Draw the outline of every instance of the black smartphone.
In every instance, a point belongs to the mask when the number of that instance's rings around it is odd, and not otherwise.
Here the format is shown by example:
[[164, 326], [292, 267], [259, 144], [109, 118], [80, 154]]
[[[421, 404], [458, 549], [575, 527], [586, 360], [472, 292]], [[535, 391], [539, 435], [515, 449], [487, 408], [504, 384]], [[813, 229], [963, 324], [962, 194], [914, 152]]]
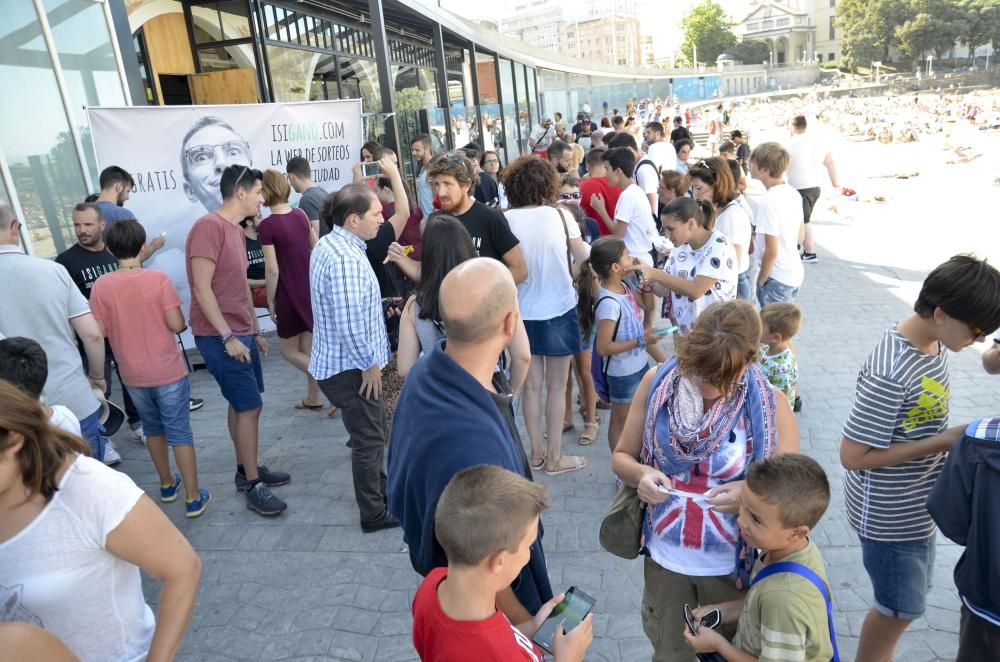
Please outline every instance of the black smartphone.
[[703, 626], [712, 629], [717, 628], [721, 621], [721, 613], [718, 609], [714, 609], [705, 614], [699, 619], [695, 617], [689, 605], [685, 603], [683, 611], [685, 622], [688, 628], [693, 634], [697, 634], [698, 628]]
[[553, 645], [556, 628], [561, 625], [567, 634], [574, 629], [592, 610], [596, 603], [595, 599], [573, 586], [566, 591], [564, 598], [553, 610], [535, 634], [532, 640], [549, 654], [554, 654]]

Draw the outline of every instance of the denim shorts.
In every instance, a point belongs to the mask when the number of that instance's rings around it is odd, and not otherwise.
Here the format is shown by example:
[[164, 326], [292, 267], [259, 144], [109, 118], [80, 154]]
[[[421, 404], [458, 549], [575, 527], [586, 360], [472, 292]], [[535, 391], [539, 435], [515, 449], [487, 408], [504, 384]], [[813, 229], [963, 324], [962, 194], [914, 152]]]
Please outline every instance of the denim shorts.
[[758, 284], [757, 289], [757, 295], [758, 303], [761, 308], [770, 303], [779, 302], [794, 302], [796, 296], [799, 288], [786, 285], [779, 282], [773, 278], [769, 277], [763, 285]]
[[564, 356], [571, 356], [581, 351], [581, 331], [575, 306], [560, 316], [547, 320], [523, 320], [526, 330], [532, 355], [559, 357]]
[[168, 444], [174, 446], [193, 445], [193, 434], [190, 423], [190, 388], [188, 376], [181, 379], [167, 385], [152, 387], [127, 387], [140, 417], [145, 436], [165, 436]]
[[237, 336], [239, 341], [249, 348], [251, 361], [247, 363], [240, 362], [229, 356], [220, 336], [195, 336], [195, 343], [205, 362], [207, 368], [219, 385], [223, 395], [236, 412], [246, 412], [262, 407], [262, 400], [260, 395], [264, 390], [262, 371], [259, 355], [253, 335]]
[[935, 535], [922, 540], [899, 542], [876, 541], [860, 537], [864, 565], [872, 583], [876, 609], [884, 615], [912, 621], [925, 613], [927, 595], [932, 585], [936, 543]]
[[608, 375], [607, 378], [610, 402], [617, 404], [626, 404], [631, 403], [635, 392], [642, 379], [649, 368], [645, 367], [633, 374], [628, 376], [616, 376]]

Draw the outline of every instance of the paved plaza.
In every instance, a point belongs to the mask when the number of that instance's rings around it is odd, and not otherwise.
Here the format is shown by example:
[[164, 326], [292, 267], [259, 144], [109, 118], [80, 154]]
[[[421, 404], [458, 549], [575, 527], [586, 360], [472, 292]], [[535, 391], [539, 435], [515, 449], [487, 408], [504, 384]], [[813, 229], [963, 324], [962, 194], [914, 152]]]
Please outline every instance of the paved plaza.
[[[292, 483], [274, 491], [290, 505], [285, 515], [269, 521], [248, 511], [233, 486], [233, 450], [226, 431], [225, 405], [215, 384], [203, 370], [193, 374], [193, 393], [206, 399], [206, 407], [191, 416], [197, 440], [202, 484], [213, 492], [213, 502], [204, 517], [186, 521], [180, 502], [163, 507], [200, 553], [204, 564], [201, 592], [179, 660], [338, 660], [391, 662], [417, 659], [410, 643], [410, 604], [418, 583], [399, 530], [362, 535], [351, 484], [350, 455], [342, 422], [320, 413], [295, 411], [293, 406], [304, 394], [304, 379], [275, 354], [265, 360], [266, 395], [261, 428], [261, 462], [292, 473]], [[820, 461], [829, 473], [834, 493], [830, 509], [813, 535], [825, 557], [834, 594], [836, 627], [842, 660], [853, 660], [862, 621], [872, 598], [857, 539], [846, 521], [838, 450], [842, 424], [850, 408], [858, 368], [884, 329], [905, 314], [925, 272], [959, 249], [984, 251], [983, 242], [995, 245], [996, 229], [982, 230], [974, 218], [943, 216], [948, 202], [924, 197], [920, 182], [912, 182], [870, 183], [892, 198], [887, 206], [843, 205], [837, 215], [825, 210], [816, 224], [820, 261], [809, 266], [800, 298], [806, 321], [798, 339], [804, 408], [798, 416], [803, 452]], [[615, 492], [605, 437], [607, 414], [599, 441], [587, 449], [575, 446], [575, 433], [566, 433], [566, 449], [591, 459], [586, 470], [552, 478], [538, 472], [536, 480], [548, 486], [555, 507], [544, 516], [544, 543], [554, 589], [576, 585], [597, 598], [593, 643], [587, 660], [645, 660], [651, 651], [640, 624], [641, 560], [623, 561], [603, 551], [598, 544], [597, 527]], [[961, 549], [941, 538], [928, 610], [904, 635], [895, 657], [908, 662], [955, 659], [960, 602], [950, 576]], [[952, 424], [993, 413], [999, 382], [981, 371], [977, 349], [952, 356]], [[120, 467], [152, 495], [158, 483], [144, 448], [122, 439], [117, 443], [125, 460]], [[157, 601], [157, 583], [148, 581], [147, 599]]]

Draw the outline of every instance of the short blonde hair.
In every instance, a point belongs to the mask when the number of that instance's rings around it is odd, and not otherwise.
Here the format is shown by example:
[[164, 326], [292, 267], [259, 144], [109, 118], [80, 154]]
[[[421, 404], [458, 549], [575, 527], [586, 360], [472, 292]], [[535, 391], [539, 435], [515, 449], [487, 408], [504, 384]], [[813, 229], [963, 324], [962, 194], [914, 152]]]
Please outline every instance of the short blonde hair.
[[772, 333], [780, 334], [783, 340], [788, 340], [795, 336], [800, 330], [802, 321], [802, 311], [795, 303], [775, 302], [766, 305], [762, 308], [760, 315], [763, 328]]
[[262, 182], [262, 194], [265, 206], [269, 207], [288, 202], [291, 192], [291, 188], [285, 175], [276, 170], [270, 169], [264, 171]]
[[440, 496], [435, 512], [435, 534], [450, 564], [469, 567], [475, 566], [493, 554], [503, 551], [514, 552], [525, 536], [525, 530], [550, 504], [545, 487], [512, 472], [493, 465], [476, 465], [463, 469], [454, 475]]
[[776, 142], [767, 142], [756, 146], [751, 153], [750, 157], [750, 161], [756, 164], [758, 168], [767, 170], [770, 177], [775, 178], [781, 178], [788, 169], [790, 161], [790, 156], [789, 152]]
[[582, 146], [576, 143], [571, 143], [573, 169], [578, 169], [585, 159], [586, 153]]

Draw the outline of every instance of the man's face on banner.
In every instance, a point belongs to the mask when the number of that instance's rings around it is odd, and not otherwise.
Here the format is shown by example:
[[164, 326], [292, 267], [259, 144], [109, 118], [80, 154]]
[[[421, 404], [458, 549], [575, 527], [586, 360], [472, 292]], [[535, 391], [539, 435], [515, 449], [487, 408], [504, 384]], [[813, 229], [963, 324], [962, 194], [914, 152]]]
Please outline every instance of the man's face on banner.
[[183, 156], [186, 175], [184, 190], [191, 201], [199, 200], [207, 211], [214, 211], [222, 205], [222, 198], [219, 184], [222, 173], [227, 166], [234, 164], [252, 166], [249, 146], [242, 137], [227, 127], [215, 123], [202, 128], [192, 135], [184, 146]]

